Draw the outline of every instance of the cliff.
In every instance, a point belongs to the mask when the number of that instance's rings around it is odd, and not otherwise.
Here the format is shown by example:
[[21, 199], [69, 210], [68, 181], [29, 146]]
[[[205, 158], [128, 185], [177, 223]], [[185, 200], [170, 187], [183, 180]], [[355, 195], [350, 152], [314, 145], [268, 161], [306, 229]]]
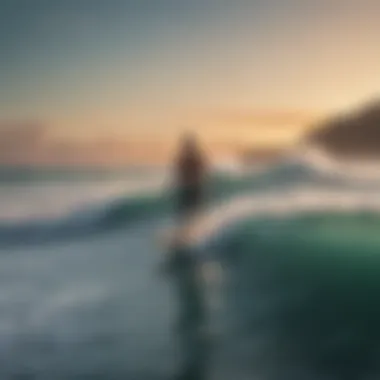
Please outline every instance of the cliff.
[[335, 156], [351, 158], [380, 158], [380, 100], [366, 105], [352, 112], [347, 113], [331, 119], [323, 123], [306, 136], [306, 142], [318, 147], [322, 148], [328, 153]]

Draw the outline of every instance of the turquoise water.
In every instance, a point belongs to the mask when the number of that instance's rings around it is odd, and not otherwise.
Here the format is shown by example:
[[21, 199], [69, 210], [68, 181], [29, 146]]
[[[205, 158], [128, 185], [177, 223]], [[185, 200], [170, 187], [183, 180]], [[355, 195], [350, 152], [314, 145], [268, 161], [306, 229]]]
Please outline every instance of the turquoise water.
[[357, 379], [378, 374], [380, 328], [379, 324], [380, 304], [378, 297], [380, 289], [379, 273], [380, 263], [378, 230], [380, 219], [358, 215], [316, 215], [282, 220], [279, 227], [277, 219], [269, 234], [257, 220], [246, 222], [231, 237], [226, 252], [233, 279], [231, 283], [232, 292], [231, 299], [236, 328], [242, 334], [251, 336], [252, 351], [255, 344], [255, 336], [271, 343], [268, 352], [256, 352], [257, 368], [266, 373], [276, 370], [278, 378], [288, 370], [290, 376], [343, 379]]
[[[222, 281], [215, 290], [222, 302], [215, 310], [210, 307], [212, 283], [205, 281], [197, 293], [178, 293], [179, 288], [194, 291], [192, 270], [207, 263], [185, 266], [186, 273], [179, 276], [180, 284], [161, 272], [160, 267], [165, 251], [156, 241], [161, 230], [171, 224], [172, 196], [160, 174], [153, 185], [152, 174], [99, 176], [93, 173], [86, 179], [71, 178], [67, 172], [63, 182], [44, 173], [44, 181], [25, 179], [18, 173], [17, 182], [4, 177], [0, 189], [1, 217], [0, 230], [0, 379], [9, 379], [170, 379], [182, 366], [181, 356], [197, 351], [199, 362], [205, 363], [204, 375], [213, 380], [236, 379], [377, 379], [380, 374], [380, 279], [380, 245], [377, 185], [330, 176], [305, 166], [289, 165], [254, 174], [236, 175], [218, 174], [209, 184], [208, 209], [213, 210], [247, 196], [252, 199], [252, 209], [212, 234], [204, 234], [202, 244], [189, 248], [199, 251], [199, 256], [220, 264], [223, 269]], [[196, 328], [204, 324], [211, 338], [206, 345], [193, 334], [182, 336], [177, 317], [180, 302], [187, 307], [200, 295], [205, 298], [205, 310], [192, 319], [190, 325]]]

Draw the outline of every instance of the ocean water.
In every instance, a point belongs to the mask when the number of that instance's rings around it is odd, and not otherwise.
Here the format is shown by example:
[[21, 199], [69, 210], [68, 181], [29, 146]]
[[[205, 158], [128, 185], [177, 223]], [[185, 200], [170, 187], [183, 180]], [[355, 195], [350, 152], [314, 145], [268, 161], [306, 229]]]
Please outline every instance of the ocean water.
[[[163, 230], [173, 225], [172, 189], [165, 170], [135, 168], [116, 172], [74, 172], [66, 170], [36, 170], [4, 168], [0, 171], [0, 379], [72, 380], [77, 379], [171, 379], [190, 360], [200, 369], [192, 378], [217, 380], [378, 379], [380, 375], [380, 206], [379, 181], [376, 175], [357, 176], [355, 171], [323, 165], [304, 159], [291, 159], [279, 165], [253, 172], [231, 170], [215, 173], [209, 182], [207, 208], [194, 227], [194, 235], [188, 247], [196, 259], [192, 264], [181, 264], [175, 275], [165, 272], [168, 248], [159, 240]], [[186, 317], [189, 328], [179, 325]], [[178, 318], [181, 305], [186, 315]]]

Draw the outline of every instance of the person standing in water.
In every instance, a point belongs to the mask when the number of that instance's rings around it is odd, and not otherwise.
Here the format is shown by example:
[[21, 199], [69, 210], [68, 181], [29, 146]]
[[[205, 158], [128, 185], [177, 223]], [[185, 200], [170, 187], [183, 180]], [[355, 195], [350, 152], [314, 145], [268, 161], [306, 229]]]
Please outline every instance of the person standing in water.
[[204, 288], [200, 276], [200, 264], [197, 257], [196, 249], [188, 239], [187, 229], [193, 221], [193, 217], [199, 212], [204, 204], [206, 171], [205, 160], [195, 136], [188, 134], [182, 140], [179, 153], [176, 159], [174, 171], [175, 180], [176, 224], [176, 231], [174, 235], [174, 239], [170, 248], [172, 260], [171, 271], [178, 297], [179, 305], [179, 312], [176, 331], [178, 335], [182, 354], [182, 362], [180, 372], [176, 378], [182, 380], [201, 380], [206, 378], [209, 357], [208, 340], [205, 334], [206, 313]]

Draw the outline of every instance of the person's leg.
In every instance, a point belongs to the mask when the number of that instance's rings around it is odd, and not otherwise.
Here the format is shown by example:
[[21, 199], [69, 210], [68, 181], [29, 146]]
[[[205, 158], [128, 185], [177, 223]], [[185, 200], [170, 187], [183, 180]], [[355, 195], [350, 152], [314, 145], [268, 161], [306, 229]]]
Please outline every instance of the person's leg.
[[179, 298], [179, 306], [178, 327], [177, 332], [180, 342], [183, 360], [183, 363], [181, 367], [179, 379], [188, 380], [199, 379], [204, 379], [208, 357], [208, 341], [205, 334], [206, 314], [204, 299], [204, 290], [199, 277], [199, 272], [198, 264], [194, 259], [192, 253], [189, 249], [183, 247], [177, 251], [177, 258], [178, 258], [176, 270], [177, 279], [176, 279]]
[[182, 347], [183, 363], [178, 378], [182, 380], [202, 380], [206, 378], [210, 356], [210, 352], [209, 342], [203, 330], [199, 329], [195, 329], [186, 332], [181, 338]]

